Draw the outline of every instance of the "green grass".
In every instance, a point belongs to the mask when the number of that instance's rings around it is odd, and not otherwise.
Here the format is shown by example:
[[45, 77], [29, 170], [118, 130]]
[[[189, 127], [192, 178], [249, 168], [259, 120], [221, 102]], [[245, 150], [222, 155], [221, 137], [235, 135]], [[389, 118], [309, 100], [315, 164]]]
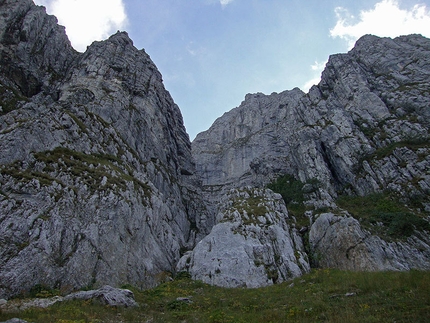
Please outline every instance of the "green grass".
[[[281, 176], [275, 181], [266, 186], [276, 193], [280, 193], [284, 201], [290, 214], [294, 216], [297, 219], [296, 226], [309, 226], [309, 220], [304, 214], [306, 210], [306, 206], [304, 204], [306, 197], [305, 195], [313, 192], [318, 189], [318, 187], [320, 184], [317, 179], [312, 179], [304, 183], [296, 179], [291, 175], [288, 174]], [[304, 188], [307, 186], [306, 192], [304, 192]]]
[[[193, 281], [188, 278], [177, 279], [146, 291], [134, 291], [136, 300], [139, 304], [139, 308], [112, 308], [86, 301], [75, 301], [58, 303], [47, 309], [30, 309], [20, 313], [0, 313], [0, 321], [17, 316], [30, 322], [147, 322], [207, 322], [211, 323], [224, 322], [343, 322], [430, 322], [430, 272], [415, 271], [403, 272], [351, 272], [335, 270], [319, 269], [292, 281], [293, 285], [289, 282], [264, 288], [254, 289], [229, 289], [210, 286], [198, 281]], [[188, 297], [192, 300], [190, 304], [178, 301], [177, 297]]]
[[[48, 172], [55, 170], [55, 165], [65, 171], [70, 172], [75, 176], [83, 177], [81, 179], [96, 191], [99, 187], [100, 181], [103, 177], [107, 177], [107, 184], [111, 186], [116, 185], [122, 189], [126, 189], [126, 182], [133, 182], [136, 188], [141, 187], [147, 195], [151, 189], [147, 184], [141, 182], [132, 176], [128, 174], [118, 166], [123, 164], [122, 160], [116, 156], [105, 154], [86, 154], [68, 149], [63, 147], [58, 147], [51, 151], [39, 152], [34, 155], [36, 159], [46, 164], [44, 171]], [[111, 175], [113, 171], [116, 175]]]
[[429, 140], [426, 138], [410, 138], [412, 139], [392, 143], [384, 147], [379, 148], [373, 153], [365, 158], [367, 160], [378, 159], [382, 159], [391, 155], [395, 149], [405, 147], [413, 151], [416, 151], [421, 148], [429, 148]]
[[2, 107], [2, 111], [0, 111], [0, 116], [7, 114], [7, 113], [17, 109], [19, 107], [20, 103], [23, 103], [28, 101], [29, 100], [17, 91], [17, 90], [7, 86], [0, 84], [0, 106]]
[[352, 216], [358, 219], [365, 228], [387, 240], [402, 240], [410, 236], [416, 230], [430, 230], [430, 226], [429, 222], [425, 220], [421, 214], [413, 212], [392, 195], [387, 193], [376, 193], [364, 196], [341, 196], [337, 199], [336, 204], [343, 209], [347, 210]]

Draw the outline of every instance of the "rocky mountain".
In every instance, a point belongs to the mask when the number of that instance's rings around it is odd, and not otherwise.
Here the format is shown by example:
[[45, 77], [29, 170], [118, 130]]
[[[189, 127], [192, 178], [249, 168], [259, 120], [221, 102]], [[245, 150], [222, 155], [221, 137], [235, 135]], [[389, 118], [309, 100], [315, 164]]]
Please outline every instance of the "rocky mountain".
[[301, 228], [306, 242], [311, 263], [316, 266], [358, 270], [403, 270], [413, 268], [430, 269], [430, 255], [429, 219], [430, 211], [430, 148], [429, 144], [430, 84], [430, 40], [418, 35], [399, 37], [395, 39], [383, 38], [368, 35], [361, 38], [349, 53], [331, 56], [322, 75], [321, 82], [305, 93], [298, 89], [266, 95], [260, 93], [247, 95], [241, 105], [216, 120], [210, 129], [198, 135], [191, 145], [198, 175], [202, 178], [203, 190], [207, 200], [217, 201], [230, 189], [239, 189], [244, 186], [264, 187], [277, 179], [284, 178], [282, 190], [296, 190], [286, 193], [287, 208], [295, 210], [296, 221], [288, 221], [291, 227]]
[[226, 287], [257, 287], [282, 282], [305, 273], [313, 266], [360, 270], [385, 270], [430, 269], [430, 159], [429, 155], [430, 79], [430, 40], [417, 34], [394, 39], [363, 36], [349, 53], [331, 56], [319, 84], [306, 93], [298, 89], [272, 94], [248, 94], [240, 106], [225, 114], [190, 144], [180, 111], [163, 84], [161, 75], [145, 50], [137, 50], [126, 33], [121, 31], [102, 42], [95, 42], [82, 54], [74, 50], [57, 20], [30, 0], [2, 0], [0, 7], [0, 299], [24, 293], [36, 285], [59, 289], [65, 294], [82, 288], [129, 284], [142, 288], [154, 286], [179, 271], [186, 270], [196, 279]]
[[143, 287], [153, 286], [174, 270], [183, 250], [193, 247], [196, 238], [207, 233], [206, 211], [194, 185], [191, 147], [179, 109], [163, 86], [161, 74], [145, 52], [135, 48], [126, 33], [117, 33], [105, 41], [93, 43], [82, 55], [74, 50], [55, 17], [47, 15], [44, 8], [36, 6], [29, 0], [0, 2], [0, 94], [1, 106], [0, 129], [0, 298], [18, 294], [37, 284], [68, 291], [94, 285], [111, 284], [117, 286], [128, 283]]

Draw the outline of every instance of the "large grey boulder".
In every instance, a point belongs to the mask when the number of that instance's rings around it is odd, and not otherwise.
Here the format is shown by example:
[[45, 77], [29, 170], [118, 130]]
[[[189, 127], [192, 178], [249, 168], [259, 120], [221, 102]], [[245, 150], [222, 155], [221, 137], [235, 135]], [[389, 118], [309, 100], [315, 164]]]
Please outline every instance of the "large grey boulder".
[[245, 287], [252, 288], [266, 286], [285, 281], [299, 276], [309, 271], [310, 267], [301, 240], [298, 236], [297, 232], [287, 225], [288, 213], [280, 195], [267, 190], [248, 188], [233, 189], [227, 193], [225, 199], [221, 202], [223, 207], [218, 216], [218, 222], [207, 236], [199, 242], [193, 250], [182, 257], [177, 267], [177, 271], [187, 270], [193, 279], [198, 279], [210, 284], [226, 287]]
[[402, 270], [419, 269], [430, 270], [430, 238], [427, 233], [418, 233], [404, 241], [396, 241], [388, 242], [375, 235], [363, 229], [357, 220], [346, 214], [342, 216], [337, 216], [332, 213], [325, 213], [318, 216], [311, 228], [309, 235], [309, 242], [313, 259], [316, 266], [326, 268], [337, 268], [345, 270], [366, 270], [370, 271], [385, 270]]

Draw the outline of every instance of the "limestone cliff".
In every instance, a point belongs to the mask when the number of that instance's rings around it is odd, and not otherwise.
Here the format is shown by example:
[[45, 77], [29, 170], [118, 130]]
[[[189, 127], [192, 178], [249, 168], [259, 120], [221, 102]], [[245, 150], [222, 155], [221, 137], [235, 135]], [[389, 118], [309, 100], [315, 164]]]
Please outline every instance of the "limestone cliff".
[[430, 269], [430, 239], [429, 235], [430, 195], [429, 121], [430, 107], [430, 40], [418, 35], [403, 36], [393, 39], [367, 35], [361, 38], [349, 53], [330, 56], [320, 82], [306, 94], [298, 89], [267, 95], [260, 93], [247, 95], [240, 106], [224, 114], [206, 131], [198, 135], [191, 145], [198, 175], [202, 178], [207, 200], [220, 201], [230, 188], [239, 189], [244, 186], [263, 187], [285, 175], [302, 184], [296, 188], [302, 196], [291, 205], [303, 203], [302, 209], [294, 214], [297, 221], [289, 220], [289, 225], [302, 227], [311, 263], [316, 266], [361, 270], [382, 270], [419, 268]]
[[38, 284], [67, 291], [93, 285], [110, 284], [118, 286], [127, 283], [142, 287], [152, 286], [162, 280], [164, 275], [173, 272], [183, 250], [193, 246], [197, 235], [205, 235], [205, 209], [194, 186], [191, 147], [179, 109], [163, 86], [161, 74], [145, 52], [135, 48], [126, 33], [117, 33], [105, 41], [92, 43], [82, 55], [73, 50], [62, 27], [58, 26], [55, 17], [47, 15], [44, 8], [36, 6], [29, 0], [0, 2], [0, 172], [0, 298], [18, 294]]
[[163, 85], [161, 74], [144, 50], [138, 50], [125, 32], [119, 32], [104, 41], [92, 43], [83, 54], [75, 51], [55, 18], [29, 0], [2, 0], [0, 9], [0, 299], [24, 293], [37, 284], [67, 292], [87, 287], [130, 284], [143, 288], [153, 286], [178, 271], [187, 270], [196, 279], [226, 287], [257, 287], [281, 282], [305, 273], [313, 266], [360, 270], [404, 270], [412, 268], [430, 269], [430, 159], [429, 155], [430, 79], [430, 40], [415, 34], [394, 39], [369, 36], [362, 37], [348, 54], [331, 55], [319, 84], [306, 93], [298, 89], [272, 94], [248, 94], [242, 104], [221, 117], [191, 144], [184, 127], [180, 111]]

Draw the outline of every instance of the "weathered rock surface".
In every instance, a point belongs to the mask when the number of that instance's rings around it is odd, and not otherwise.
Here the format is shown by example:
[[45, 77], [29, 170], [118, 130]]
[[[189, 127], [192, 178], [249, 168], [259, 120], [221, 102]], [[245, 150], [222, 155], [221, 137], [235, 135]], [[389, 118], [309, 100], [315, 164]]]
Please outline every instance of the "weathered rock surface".
[[220, 203], [222, 207], [217, 217], [218, 222], [207, 236], [197, 244], [193, 251], [188, 253], [180, 260], [177, 271], [186, 270], [191, 274], [193, 279], [198, 279], [210, 284], [227, 287], [260, 287], [282, 282], [299, 276], [309, 271], [309, 263], [301, 239], [296, 231], [291, 229], [287, 224], [288, 213], [280, 195], [267, 190], [249, 188], [240, 190], [232, 189]]
[[194, 246], [196, 235], [206, 234], [206, 211], [194, 186], [191, 148], [179, 109], [163, 86], [161, 75], [145, 52], [135, 48], [126, 33], [117, 33], [105, 41], [93, 43], [83, 55], [75, 52], [54, 18], [28, 0], [2, 1], [0, 5], [0, 95], [2, 110], [0, 116], [0, 297], [10, 297], [39, 284], [67, 292], [87, 286], [110, 284], [116, 286], [127, 283], [142, 287], [150, 287], [158, 283], [165, 272], [173, 272], [180, 257], [180, 250]]
[[132, 307], [137, 306], [134, 296], [133, 292], [127, 289], [122, 289], [114, 288], [107, 285], [97, 290], [84, 291], [73, 293], [64, 297], [63, 299], [64, 301], [77, 299], [80, 300], [89, 300], [89, 299], [97, 301], [103, 305], [112, 306], [128, 307]]
[[[193, 277], [216, 285], [258, 287], [284, 281], [309, 271], [309, 258], [314, 265], [359, 270], [384, 270], [429, 269], [430, 167], [430, 40], [418, 35], [403, 36], [394, 39], [363, 36], [349, 53], [330, 56], [320, 83], [306, 94], [299, 89], [271, 94], [248, 94], [240, 106], [225, 114], [190, 144], [180, 111], [163, 85], [161, 74], [144, 50], [138, 50], [125, 32], [119, 32], [105, 41], [95, 42], [82, 54], [74, 50], [56, 19], [28, 0], [3, 0], [0, 6], [0, 298], [8, 298], [26, 291], [38, 284], [68, 293], [81, 287], [130, 284], [143, 288], [154, 286], [176, 270], [188, 270]], [[409, 233], [405, 239], [386, 238], [369, 231], [351, 210], [340, 210], [338, 198], [382, 193], [404, 205], [396, 217], [409, 213], [426, 226], [408, 225]], [[279, 195], [265, 189], [266, 185], [285, 173], [306, 184], [301, 189], [310, 230], [299, 230], [298, 220], [290, 214]], [[381, 221], [370, 224], [384, 227]]]
[[4, 322], [0, 322], [3, 323], [29, 323], [26, 321], [18, 318], [15, 318], [8, 320]]
[[430, 269], [430, 236], [426, 233], [419, 233], [409, 238], [404, 242], [388, 242], [377, 236], [371, 234], [360, 226], [360, 222], [348, 215], [336, 216], [331, 213], [325, 213], [318, 216], [309, 233], [309, 242], [311, 250], [314, 256], [315, 265], [320, 267], [337, 268], [345, 270], [366, 270], [370, 271], [385, 270], [391, 270]]
[[133, 307], [138, 306], [134, 298], [134, 293], [127, 289], [114, 288], [107, 285], [99, 289], [95, 290], [76, 292], [63, 297], [61, 296], [57, 296], [46, 298], [22, 299], [15, 299], [8, 302], [0, 303], [0, 310], [3, 312], [13, 313], [23, 311], [32, 308], [47, 308], [59, 302], [74, 300], [90, 300], [106, 306], [121, 307]]
[[[323, 73], [321, 82], [306, 94], [297, 89], [269, 95], [257, 94], [248, 94], [242, 104], [216, 120], [210, 129], [198, 135], [192, 145], [197, 170], [205, 185], [227, 185], [240, 186], [244, 184], [265, 185], [279, 174], [291, 173], [302, 181], [317, 179], [324, 185], [317, 199], [330, 201], [342, 192], [349, 191], [360, 194], [382, 190], [391, 185], [411, 183], [411, 177], [415, 177], [423, 188], [428, 186], [429, 180], [427, 172], [429, 166], [427, 141], [429, 137], [428, 115], [429, 111], [429, 61], [430, 41], [418, 35], [412, 35], [393, 39], [365, 36], [358, 41], [356, 47], [347, 54], [339, 54], [331, 56]], [[417, 188], [421, 195], [428, 195], [428, 189]], [[396, 148], [404, 149], [401, 155], [394, 153]], [[379, 154], [385, 148], [388, 155]]]
[[[420, 228], [407, 238], [394, 241], [373, 235], [362, 228], [360, 222], [350, 216], [342, 217], [324, 215], [318, 216], [322, 207], [342, 212], [336, 203], [339, 196], [357, 195], [362, 196], [383, 192], [403, 204], [407, 210], [428, 223], [430, 216], [430, 148], [429, 144], [430, 82], [430, 40], [418, 35], [403, 36], [393, 39], [367, 35], [361, 38], [349, 53], [331, 56], [322, 75], [321, 82], [306, 94], [298, 89], [266, 95], [260, 93], [247, 95], [241, 105], [216, 120], [209, 130], [199, 134], [191, 145], [197, 172], [202, 179], [207, 201], [213, 201], [212, 208], [215, 214], [224, 208], [215, 201], [222, 200], [229, 187], [240, 188], [246, 186], [263, 187], [281, 175], [289, 174], [306, 184], [303, 189], [307, 216], [315, 222], [309, 232], [311, 258], [318, 266], [360, 270], [403, 270], [413, 268], [428, 269], [430, 261], [428, 225]], [[223, 231], [219, 229], [210, 233], [222, 238]], [[294, 221], [289, 220], [289, 224], [294, 226]]]

